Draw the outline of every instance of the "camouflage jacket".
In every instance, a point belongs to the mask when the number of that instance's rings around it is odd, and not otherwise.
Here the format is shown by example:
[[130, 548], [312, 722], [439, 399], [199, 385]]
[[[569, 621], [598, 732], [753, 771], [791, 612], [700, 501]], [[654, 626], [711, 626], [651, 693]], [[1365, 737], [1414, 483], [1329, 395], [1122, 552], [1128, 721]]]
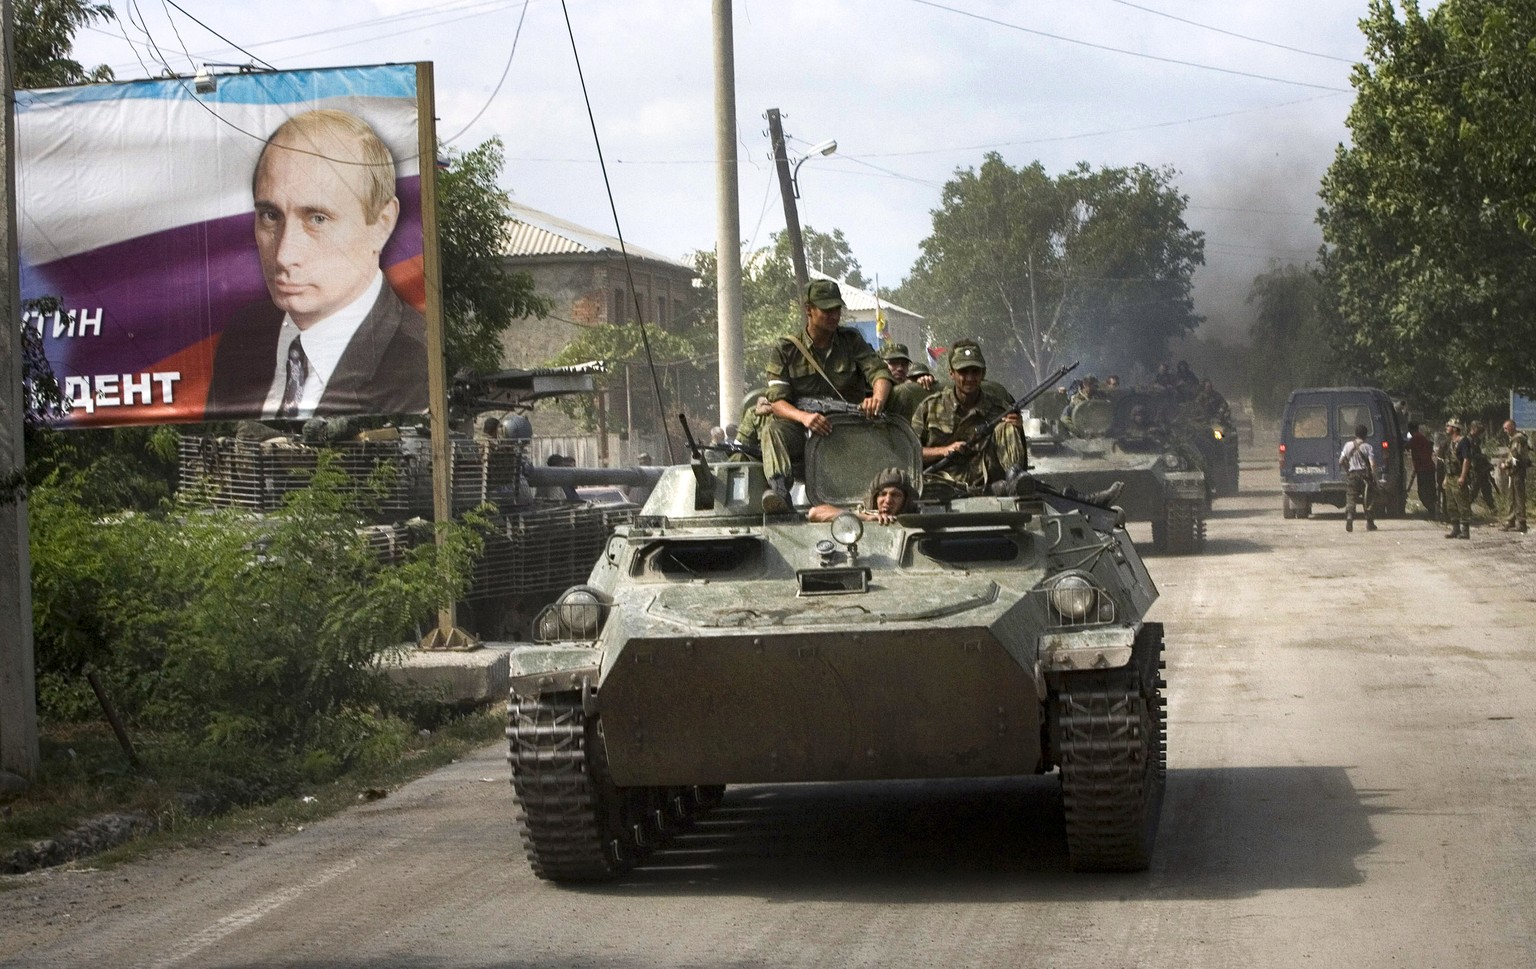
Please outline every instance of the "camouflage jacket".
[[1517, 430], [1510, 439], [1508, 455], [1505, 466], [1510, 470], [1522, 474], [1531, 464], [1531, 449], [1526, 433]]
[[[1006, 412], [1012, 401], [1003, 401], [984, 392], [979, 395], [976, 405], [970, 408], [962, 407], [952, 387], [934, 394], [920, 403], [911, 421], [914, 432], [923, 447], [941, 447], [956, 441], [969, 440], [983, 423]], [[992, 455], [993, 448], [985, 447], [957, 457], [946, 469], [950, 477], [975, 487], [983, 487], [998, 470], [998, 466], [1008, 460]], [[1023, 460], [1021, 455], [1013, 460]]]
[[827, 374], [825, 379], [789, 338], [782, 338], [769, 350], [765, 369], [767, 396], [770, 401], [786, 400], [792, 403], [805, 398], [839, 398], [856, 405], [870, 393], [877, 379], [891, 380], [891, 376], [883, 360], [855, 329], [840, 326], [826, 352], [813, 347], [808, 331], [802, 330], [797, 337], [810, 353], [815, 354], [820, 367]]
[[921, 402], [933, 394], [943, 392], [937, 386], [931, 390], [914, 381], [908, 380], [896, 386], [887, 402], [887, 412], [904, 418], [910, 422]]

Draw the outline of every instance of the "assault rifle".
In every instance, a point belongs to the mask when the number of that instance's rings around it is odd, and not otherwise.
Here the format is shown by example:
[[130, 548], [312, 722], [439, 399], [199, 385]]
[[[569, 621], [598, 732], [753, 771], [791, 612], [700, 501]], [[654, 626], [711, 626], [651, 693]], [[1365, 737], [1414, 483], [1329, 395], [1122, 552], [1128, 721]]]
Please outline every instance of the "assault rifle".
[[925, 469], [925, 473], [935, 473], [941, 471], [961, 455], [970, 453], [984, 444], [996, 428], [1010, 414], [1018, 413], [1035, 399], [1053, 387], [1067, 374], [1079, 366], [1079, 361], [1061, 367], [1030, 391], [1015, 400], [1007, 410], [987, 421], [977, 428], [959, 451], [941, 458], [934, 464]]

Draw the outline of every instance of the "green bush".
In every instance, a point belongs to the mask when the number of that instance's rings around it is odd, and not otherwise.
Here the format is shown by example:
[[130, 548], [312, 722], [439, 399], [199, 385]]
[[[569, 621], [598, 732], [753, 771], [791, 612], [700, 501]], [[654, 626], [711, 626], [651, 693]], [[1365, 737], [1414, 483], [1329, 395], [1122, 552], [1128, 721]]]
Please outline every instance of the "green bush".
[[42, 718], [79, 721], [99, 714], [81, 673], [87, 665], [97, 669], [125, 720], [148, 730], [178, 733], [200, 754], [249, 755], [275, 772], [315, 780], [346, 766], [383, 759], [402, 748], [406, 727], [395, 715], [407, 702], [381, 673], [380, 659], [418, 637], [440, 607], [462, 594], [481, 543], [472, 528], [448, 525], [441, 544], [412, 548], [399, 562], [383, 563], [358, 530], [364, 519], [347, 477], [324, 455], [309, 487], [293, 492], [282, 511], [266, 517], [172, 506], [159, 513], [100, 518], [55, 480], [35, 489], [31, 503], [35, 623]]

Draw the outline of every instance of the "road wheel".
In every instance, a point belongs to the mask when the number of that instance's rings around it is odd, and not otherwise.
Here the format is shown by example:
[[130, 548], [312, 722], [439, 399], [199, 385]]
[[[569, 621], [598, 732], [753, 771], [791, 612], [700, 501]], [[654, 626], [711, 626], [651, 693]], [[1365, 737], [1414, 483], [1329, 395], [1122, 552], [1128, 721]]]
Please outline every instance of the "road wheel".
[[1146, 623], [1136, 638], [1131, 664], [1122, 669], [1064, 674], [1062, 687], [1053, 701], [1051, 730], [1060, 770], [1070, 867], [1077, 871], [1139, 871], [1148, 868], [1157, 831], [1166, 776], [1166, 730], [1160, 673], [1163, 638], [1162, 624]]
[[530, 866], [539, 878], [556, 881], [589, 881], [610, 879], [630, 869], [636, 857], [626, 827], [625, 806], [628, 799], [608, 778], [598, 725], [583, 714], [579, 692], [515, 698], [509, 706], [508, 740], [512, 782], [519, 811], [518, 829]]
[[1287, 520], [1291, 520], [1296, 518], [1296, 512], [1295, 507], [1291, 499], [1287, 496], [1283, 496], [1282, 501], [1282, 517]]
[[1166, 551], [1175, 554], [1193, 554], [1202, 551], [1206, 535], [1205, 506], [1200, 499], [1168, 501], [1165, 506], [1166, 534]]

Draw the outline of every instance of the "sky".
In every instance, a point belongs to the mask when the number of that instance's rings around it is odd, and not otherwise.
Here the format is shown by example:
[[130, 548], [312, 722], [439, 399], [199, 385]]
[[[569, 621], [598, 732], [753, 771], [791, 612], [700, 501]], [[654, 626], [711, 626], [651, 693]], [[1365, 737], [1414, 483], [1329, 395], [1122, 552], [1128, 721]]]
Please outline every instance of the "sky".
[[[764, 115], [770, 107], [782, 113], [792, 161], [828, 138], [838, 141], [836, 154], [808, 159], [799, 169], [801, 223], [821, 231], [842, 230], [865, 274], [892, 288], [911, 272], [946, 180], [995, 151], [1016, 168], [1038, 161], [1053, 175], [1078, 164], [1167, 166], [1188, 202], [1187, 223], [1206, 235], [1206, 263], [1195, 276], [1196, 310], [1206, 318], [1202, 335], [1241, 340], [1253, 313], [1245, 301], [1253, 279], [1276, 262], [1307, 262], [1321, 241], [1315, 222], [1318, 183], [1347, 132], [1351, 65], [1362, 56], [1366, 0], [1035, 0], [732, 0], [741, 234], [752, 249], [785, 226]], [[507, 149], [503, 186], [524, 204], [613, 235], [617, 223], [625, 241], [684, 261], [689, 252], [716, 246], [713, 4], [704, 0], [233, 0], [111, 0], [118, 20], [77, 33], [75, 55], [85, 65], [108, 64], [121, 80], [194, 72], [200, 63], [256, 63], [282, 69], [433, 60], [438, 136], [465, 150], [499, 136]]]

